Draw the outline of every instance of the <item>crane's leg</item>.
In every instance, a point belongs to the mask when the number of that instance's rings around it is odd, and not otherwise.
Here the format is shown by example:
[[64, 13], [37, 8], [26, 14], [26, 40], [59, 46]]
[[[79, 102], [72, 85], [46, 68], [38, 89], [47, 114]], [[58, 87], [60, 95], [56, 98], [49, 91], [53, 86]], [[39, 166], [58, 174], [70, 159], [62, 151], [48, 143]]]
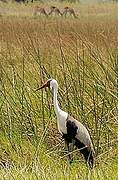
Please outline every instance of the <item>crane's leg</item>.
[[65, 145], [68, 152], [68, 158], [70, 165], [72, 163], [73, 159], [73, 158], [70, 153], [70, 149], [69, 142], [65, 140]]
[[92, 151], [90, 151], [87, 159], [87, 164], [88, 164], [90, 169], [94, 168], [93, 167], [93, 160], [94, 162]]
[[90, 169], [94, 168], [93, 167], [93, 160], [94, 162], [92, 151], [90, 151], [86, 150], [86, 153], [83, 153], [84, 157], [86, 161], [87, 167]]

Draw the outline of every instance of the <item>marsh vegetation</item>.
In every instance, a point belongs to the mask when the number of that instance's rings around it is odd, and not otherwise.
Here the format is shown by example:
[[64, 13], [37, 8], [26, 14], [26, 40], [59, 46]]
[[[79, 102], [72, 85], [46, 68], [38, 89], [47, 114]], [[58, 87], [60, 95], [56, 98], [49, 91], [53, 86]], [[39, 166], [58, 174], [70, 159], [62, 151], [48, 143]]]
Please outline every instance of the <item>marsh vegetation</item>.
[[[34, 6], [30, 4], [28, 6], [15, 4], [11, 5], [2, 5], [0, 9], [1, 14], [0, 21], [0, 174], [2, 179], [81, 179], [112, 179], [114, 180], [118, 178], [117, 163], [118, 165], [118, 117], [118, 13], [117, 11], [118, 5], [111, 4], [79, 5], [70, 4], [79, 14], [79, 18], [75, 19], [71, 17], [66, 18], [58, 17], [33, 17], [33, 10]], [[56, 117], [54, 113], [51, 94], [48, 90], [37, 92], [35, 90], [40, 84], [49, 78], [54, 78], [58, 80], [60, 89], [58, 97], [61, 108], [70, 113], [87, 127], [92, 137], [96, 153], [95, 166], [90, 174], [87, 169], [83, 159], [78, 151], [73, 152], [74, 160], [72, 164], [69, 164], [63, 142], [57, 130]], [[62, 8], [67, 4], [57, 4]]]

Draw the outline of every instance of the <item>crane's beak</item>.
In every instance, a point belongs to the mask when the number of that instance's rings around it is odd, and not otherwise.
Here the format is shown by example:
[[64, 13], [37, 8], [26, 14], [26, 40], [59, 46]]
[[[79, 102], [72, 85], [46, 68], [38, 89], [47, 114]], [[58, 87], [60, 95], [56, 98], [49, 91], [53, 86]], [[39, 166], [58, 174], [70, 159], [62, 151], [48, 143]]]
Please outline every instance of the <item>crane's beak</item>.
[[36, 90], [37, 91], [46, 87], [50, 87], [50, 81], [46, 81], [43, 85]]

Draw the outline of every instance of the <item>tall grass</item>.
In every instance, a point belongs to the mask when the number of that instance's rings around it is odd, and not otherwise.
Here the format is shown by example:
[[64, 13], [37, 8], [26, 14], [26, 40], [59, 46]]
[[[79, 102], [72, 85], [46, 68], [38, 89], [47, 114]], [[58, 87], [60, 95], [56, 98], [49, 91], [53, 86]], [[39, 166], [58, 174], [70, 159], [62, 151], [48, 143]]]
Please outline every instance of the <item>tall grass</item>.
[[[118, 25], [116, 18], [117, 16], [113, 14], [108, 21], [108, 14], [103, 17], [99, 16], [99, 12], [93, 17], [89, 16], [83, 16], [76, 20], [71, 18], [63, 19], [53, 17], [48, 19], [42, 18], [35, 18], [31, 17], [23, 18], [10, 17], [5, 16], [0, 19], [0, 169], [1, 177], [4, 179], [91, 179], [117, 179], [117, 144], [118, 138], [117, 134], [118, 108], [118, 44], [117, 33]], [[64, 147], [64, 144], [57, 130], [56, 119], [53, 108], [52, 100], [52, 96], [49, 90], [37, 92], [34, 90], [44, 81], [50, 78], [54, 78], [58, 80], [59, 86], [59, 93], [58, 97], [61, 108], [70, 113], [87, 127], [92, 137], [96, 153], [96, 166], [90, 174], [87, 169], [83, 159], [78, 152], [73, 153], [75, 160], [72, 165], [69, 165]]]

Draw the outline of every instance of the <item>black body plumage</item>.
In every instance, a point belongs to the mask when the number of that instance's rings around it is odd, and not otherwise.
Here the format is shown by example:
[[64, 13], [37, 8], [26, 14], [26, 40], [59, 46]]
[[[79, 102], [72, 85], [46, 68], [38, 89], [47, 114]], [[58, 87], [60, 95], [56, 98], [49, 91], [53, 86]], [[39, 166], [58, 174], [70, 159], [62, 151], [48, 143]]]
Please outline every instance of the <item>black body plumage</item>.
[[82, 153], [84, 157], [90, 168], [94, 167], [93, 166], [94, 157], [93, 159], [93, 153], [92, 149], [87, 147], [87, 145], [80, 141], [79, 138], [76, 137], [76, 136], [78, 132], [78, 127], [74, 121], [71, 121], [71, 119], [73, 119], [70, 115], [68, 119], [67, 117], [66, 125], [67, 129], [67, 134], [63, 134], [63, 137], [68, 144], [70, 143], [74, 143], [75, 146], [79, 149], [80, 153]]

